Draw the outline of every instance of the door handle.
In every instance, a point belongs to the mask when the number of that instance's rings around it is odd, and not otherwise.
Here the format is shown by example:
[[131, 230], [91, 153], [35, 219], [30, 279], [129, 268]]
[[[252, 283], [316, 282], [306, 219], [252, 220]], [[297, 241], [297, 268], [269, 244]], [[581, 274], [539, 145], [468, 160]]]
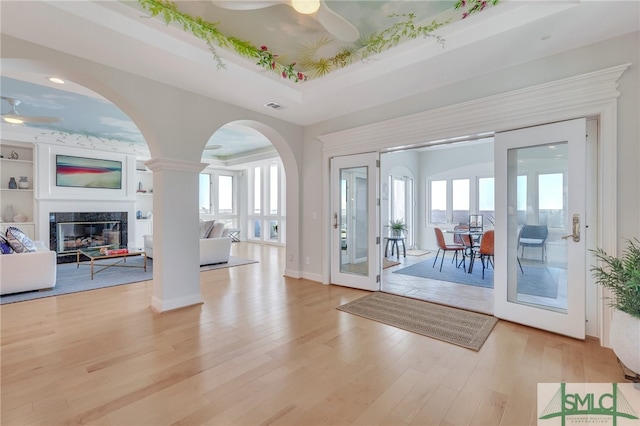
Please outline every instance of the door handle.
[[564, 239], [572, 238], [574, 242], [579, 242], [580, 240], [580, 217], [578, 214], [574, 214], [572, 220], [572, 234], [561, 237]]
[[333, 225], [334, 229], [337, 229], [338, 227], [338, 217], [337, 213], [334, 212], [334, 221]]

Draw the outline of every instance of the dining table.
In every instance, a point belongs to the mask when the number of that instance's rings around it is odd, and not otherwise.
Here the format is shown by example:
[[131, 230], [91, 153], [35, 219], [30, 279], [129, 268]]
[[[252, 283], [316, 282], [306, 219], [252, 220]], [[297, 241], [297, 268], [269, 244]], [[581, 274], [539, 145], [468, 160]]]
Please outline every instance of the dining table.
[[470, 257], [469, 266], [466, 271], [468, 273], [472, 273], [475, 258], [480, 246], [480, 241], [485, 231], [478, 229], [450, 229], [443, 232], [460, 236], [464, 246], [463, 260], [458, 265], [463, 262], [467, 255]]

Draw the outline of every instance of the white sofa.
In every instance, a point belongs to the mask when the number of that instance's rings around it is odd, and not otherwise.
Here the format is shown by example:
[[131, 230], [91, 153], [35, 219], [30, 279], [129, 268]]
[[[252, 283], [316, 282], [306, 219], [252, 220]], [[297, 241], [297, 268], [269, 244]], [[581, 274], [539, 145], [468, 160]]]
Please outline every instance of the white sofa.
[[[224, 229], [224, 224], [220, 224], [216, 223], [208, 238], [203, 238], [199, 240], [200, 246], [200, 265], [206, 265], [224, 263], [229, 261], [232, 240], [228, 235], [228, 230]], [[148, 234], [143, 236], [144, 242], [144, 250], [148, 258], [153, 258], [153, 236]]]
[[53, 288], [56, 284], [57, 262], [56, 252], [44, 248], [35, 252], [6, 254], [0, 255], [0, 294], [2, 295], [21, 292]]

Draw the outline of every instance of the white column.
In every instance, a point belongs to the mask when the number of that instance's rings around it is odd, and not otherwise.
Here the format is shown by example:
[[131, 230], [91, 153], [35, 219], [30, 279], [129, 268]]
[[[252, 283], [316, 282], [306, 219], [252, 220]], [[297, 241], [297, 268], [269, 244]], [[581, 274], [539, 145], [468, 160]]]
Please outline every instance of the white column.
[[207, 165], [202, 163], [179, 160], [153, 158], [145, 163], [153, 172], [154, 194], [153, 209], [153, 295], [150, 308], [155, 312], [164, 312], [202, 303], [200, 288], [198, 196], [199, 174]]

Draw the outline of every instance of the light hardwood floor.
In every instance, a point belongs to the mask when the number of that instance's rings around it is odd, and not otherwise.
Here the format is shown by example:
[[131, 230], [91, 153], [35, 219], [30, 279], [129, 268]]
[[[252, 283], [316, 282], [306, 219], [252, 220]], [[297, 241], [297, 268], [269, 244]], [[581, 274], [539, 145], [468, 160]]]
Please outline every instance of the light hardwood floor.
[[612, 352], [592, 340], [582, 342], [500, 320], [479, 353], [339, 311], [335, 307], [367, 294], [363, 291], [282, 277], [285, 249], [244, 243], [233, 244], [232, 254], [255, 259], [261, 263], [201, 273], [203, 305], [162, 314], [150, 312], [151, 281], [1, 306], [1, 425], [47, 425], [74, 424], [111, 425], [250, 425], [273, 424], [304, 425], [334, 424], [443, 425], [505, 425], [536, 424], [536, 383], [541, 382], [624, 382], [623, 376]]

